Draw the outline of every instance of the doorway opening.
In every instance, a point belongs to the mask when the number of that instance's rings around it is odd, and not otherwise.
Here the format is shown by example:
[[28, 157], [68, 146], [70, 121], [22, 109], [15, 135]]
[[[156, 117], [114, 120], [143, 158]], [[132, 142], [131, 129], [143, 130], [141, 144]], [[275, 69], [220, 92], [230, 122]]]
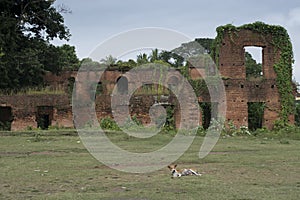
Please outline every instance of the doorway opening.
[[10, 131], [11, 129], [11, 124], [13, 120], [12, 112], [12, 108], [7, 106], [0, 106], [0, 130], [6, 131]]
[[248, 126], [249, 130], [253, 131], [257, 129], [262, 128], [263, 124], [264, 112], [265, 107], [265, 103], [263, 102], [249, 102], [248, 105]]
[[38, 106], [37, 111], [36, 119], [37, 123], [37, 127], [42, 129], [43, 130], [47, 130], [51, 124], [53, 117], [53, 106]]

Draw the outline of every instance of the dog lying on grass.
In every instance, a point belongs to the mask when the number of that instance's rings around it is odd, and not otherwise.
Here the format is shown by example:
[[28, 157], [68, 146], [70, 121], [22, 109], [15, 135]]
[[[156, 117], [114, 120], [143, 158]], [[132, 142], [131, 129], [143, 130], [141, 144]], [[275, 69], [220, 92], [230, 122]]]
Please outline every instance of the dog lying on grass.
[[203, 174], [198, 173], [196, 170], [192, 169], [186, 169], [178, 170], [176, 169], [177, 165], [177, 164], [173, 165], [169, 165], [168, 168], [170, 169], [172, 176], [172, 178], [177, 177], [186, 176], [193, 175], [197, 176], [201, 176]]

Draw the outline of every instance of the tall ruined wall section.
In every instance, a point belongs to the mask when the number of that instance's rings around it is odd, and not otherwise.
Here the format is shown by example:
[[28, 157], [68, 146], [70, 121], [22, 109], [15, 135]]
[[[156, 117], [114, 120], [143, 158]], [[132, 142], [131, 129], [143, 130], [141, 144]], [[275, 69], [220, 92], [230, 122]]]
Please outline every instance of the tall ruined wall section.
[[[262, 123], [264, 127], [273, 128], [275, 121], [279, 119], [282, 108], [281, 95], [279, 92], [278, 86], [277, 75], [274, 69], [275, 65], [280, 62], [282, 52], [280, 48], [276, 47], [274, 43], [274, 36], [271, 34], [261, 34], [256, 31], [246, 29], [242, 29], [231, 31], [224, 31], [222, 40], [218, 49], [217, 60], [220, 73], [224, 80], [227, 102], [227, 113], [226, 117], [228, 121], [232, 121], [237, 126], [248, 126], [248, 104], [252, 102], [260, 102], [265, 104], [264, 114]], [[245, 56], [245, 47], [249, 46], [262, 47], [262, 76], [261, 80], [252, 81], [247, 79], [246, 75]], [[293, 123], [293, 115], [289, 114], [289, 123]], [[291, 77], [287, 77], [288, 80], [292, 78]]]

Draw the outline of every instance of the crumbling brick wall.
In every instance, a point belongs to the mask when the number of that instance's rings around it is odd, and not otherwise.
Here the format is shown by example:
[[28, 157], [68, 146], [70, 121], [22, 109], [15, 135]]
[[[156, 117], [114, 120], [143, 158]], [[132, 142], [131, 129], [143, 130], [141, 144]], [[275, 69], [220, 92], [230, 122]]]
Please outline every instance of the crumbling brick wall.
[[[248, 102], [261, 102], [265, 103], [265, 107], [263, 121], [263, 127], [272, 128], [276, 119], [278, 119], [281, 107], [280, 102], [280, 96], [276, 84], [276, 74], [273, 67], [280, 57], [280, 51], [275, 49], [273, 44], [271, 35], [264, 35], [248, 30], [241, 30], [236, 34], [230, 34], [229, 32], [225, 32], [221, 47], [220, 46], [219, 63], [219, 68], [221, 76], [226, 80], [224, 81], [227, 101], [227, 110], [226, 119], [234, 122], [238, 127], [243, 125], [248, 126]], [[246, 79], [245, 53], [244, 46], [254, 46], [262, 48], [262, 64], [263, 78], [259, 81], [251, 81]]]
[[11, 107], [12, 111], [12, 115], [13, 121], [12, 120], [11, 130], [23, 130], [30, 127], [37, 128], [38, 108], [42, 106], [49, 106], [53, 107], [53, 114], [54, 115], [50, 116], [51, 124], [49, 125], [53, 125], [73, 127], [72, 123], [72, 119], [71, 110], [69, 99], [67, 95], [0, 95], [0, 104], [3, 106]]

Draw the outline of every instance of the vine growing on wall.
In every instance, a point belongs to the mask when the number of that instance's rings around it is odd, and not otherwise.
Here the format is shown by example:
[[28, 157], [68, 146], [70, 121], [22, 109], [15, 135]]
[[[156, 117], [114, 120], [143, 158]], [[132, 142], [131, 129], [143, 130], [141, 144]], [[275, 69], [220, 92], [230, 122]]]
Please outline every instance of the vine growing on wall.
[[285, 28], [281, 26], [273, 25], [269, 25], [262, 22], [257, 22], [250, 24], [246, 24], [240, 27], [236, 27], [231, 24], [221, 26], [217, 28], [217, 35], [212, 45], [211, 51], [211, 55], [215, 62], [218, 67], [219, 65], [219, 51], [223, 41], [224, 34], [228, 33], [231, 38], [234, 34], [238, 34], [239, 30], [250, 30], [258, 33], [264, 35], [272, 35], [272, 42], [275, 47], [276, 51], [280, 51], [280, 57], [278, 61], [274, 65], [274, 69], [277, 76], [276, 80], [277, 86], [281, 99], [281, 104], [280, 121], [287, 125], [288, 121], [288, 116], [294, 112], [294, 102], [292, 80], [291, 81], [292, 73], [293, 55], [292, 44], [289, 36]]

